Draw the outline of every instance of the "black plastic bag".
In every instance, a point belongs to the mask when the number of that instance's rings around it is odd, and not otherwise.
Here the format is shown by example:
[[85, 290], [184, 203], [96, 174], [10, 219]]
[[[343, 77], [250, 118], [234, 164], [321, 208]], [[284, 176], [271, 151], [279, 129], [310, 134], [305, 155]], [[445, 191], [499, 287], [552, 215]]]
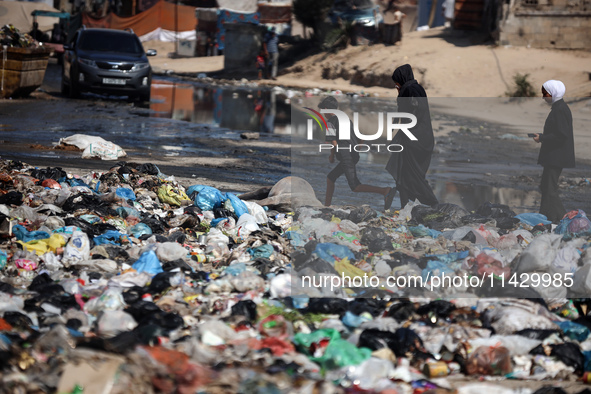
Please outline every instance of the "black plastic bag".
[[489, 202], [484, 202], [475, 212], [480, 215], [485, 217], [498, 218], [512, 218], [516, 216], [515, 212], [511, 210], [509, 206], [502, 204], [493, 204]]
[[3, 195], [0, 195], [0, 204], [9, 205], [19, 206], [22, 205], [23, 201], [23, 194], [17, 191], [11, 191]]
[[376, 253], [382, 251], [393, 250], [392, 239], [385, 233], [383, 229], [375, 227], [367, 227], [362, 230], [361, 235], [361, 243], [367, 246], [370, 252]]
[[377, 217], [377, 212], [368, 206], [362, 206], [351, 211], [347, 219], [355, 223], [365, 222]]
[[395, 304], [391, 305], [386, 315], [393, 318], [399, 322], [405, 321], [412, 317], [415, 312], [415, 308], [414, 304], [407, 300], [403, 300]]
[[257, 319], [257, 307], [255, 303], [251, 300], [238, 301], [239, 302], [232, 306], [231, 311], [231, 316], [243, 316], [250, 322], [255, 322]]
[[61, 167], [57, 167], [53, 168], [48, 167], [44, 169], [35, 169], [31, 171], [31, 176], [42, 181], [48, 179], [52, 179], [56, 181], [60, 180], [62, 178], [66, 177], [67, 173], [63, 171]]
[[[556, 357], [565, 364], [574, 368], [576, 374], [581, 374], [584, 372], [585, 358], [577, 344], [572, 342], [567, 342], [562, 344], [548, 345], [551, 349], [550, 356]], [[543, 345], [539, 345], [531, 350], [529, 354], [538, 355], [547, 355]]]
[[417, 313], [421, 315], [426, 315], [433, 314], [440, 318], [446, 318], [456, 309], [454, 305], [450, 302], [443, 300], [436, 300], [425, 305], [421, 306], [417, 309]]
[[308, 305], [306, 309], [306, 313], [334, 314], [342, 314], [346, 312], [348, 308], [348, 303], [346, 300], [339, 298], [311, 298]]

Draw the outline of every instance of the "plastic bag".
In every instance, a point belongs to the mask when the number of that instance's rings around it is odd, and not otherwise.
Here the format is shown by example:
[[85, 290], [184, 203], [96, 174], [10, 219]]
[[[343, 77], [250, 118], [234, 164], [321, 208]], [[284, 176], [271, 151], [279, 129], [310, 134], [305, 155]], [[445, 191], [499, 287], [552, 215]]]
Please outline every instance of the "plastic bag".
[[155, 275], [159, 273], [163, 272], [161, 264], [155, 252], [151, 250], [142, 254], [138, 260], [132, 265], [132, 268], [139, 272], [146, 272], [151, 275]]
[[239, 219], [243, 214], [248, 213], [249, 213], [249, 210], [245, 203], [236, 196], [233, 194], [228, 192], [224, 194], [226, 197], [230, 202], [234, 212]]
[[319, 364], [325, 369], [335, 369], [351, 365], [358, 365], [371, 357], [371, 350], [366, 348], [359, 348], [347, 341], [340, 338], [339, 332], [333, 329], [320, 329], [309, 334], [299, 333], [294, 336], [294, 343], [315, 362]]
[[136, 198], [135, 194], [132, 189], [128, 188], [121, 187], [116, 189], [116, 195], [120, 197], [125, 200], [131, 200], [135, 202]]
[[552, 234], [542, 234], [534, 239], [523, 252], [520, 256], [514, 271], [518, 273], [524, 273], [538, 271], [543, 271], [547, 272], [556, 256], [556, 252], [560, 243], [562, 238], [560, 235]]
[[249, 214], [246, 213], [241, 216], [236, 224], [237, 232], [239, 237], [247, 237], [251, 233], [260, 229], [255, 218]]
[[470, 354], [466, 364], [466, 370], [469, 375], [505, 375], [512, 372], [512, 367], [510, 353], [506, 347], [500, 346], [481, 346], [476, 349]]
[[545, 225], [553, 223], [551, 221], [547, 220], [546, 216], [540, 213], [531, 213], [527, 212], [529, 213], [524, 213], [514, 216], [522, 222], [533, 227], [539, 224]]
[[67, 245], [65, 246], [62, 261], [65, 265], [74, 263], [78, 261], [87, 260], [90, 258], [90, 242], [86, 233], [79, 231], [74, 231]]
[[555, 230], [555, 234], [562, 234], [575, 237], [587, 235], [591, 234], [591, 221], [587, 218], [586, 213], [582, 210], [575, 210], [567, 213], [558, 226]]
[[264, 208], [255, 202], [247, 201], [243, 201], [241, 200], [246, 206], [248, 209], [248, 213], [253, 216], [256, 220], [258, 224], [264, 224], [268, 222], [268, 218], [264, 209]]
[[143, 235], [149, 235], [153, 234], [152, 230], [149, 226], [144, 223], [138, 223], [138, 224], [132, 227], [128, 230], [134, 237], [138, 238], [142, 236]]
[[194, 204], [204, 211], [210, 211], [216, 208], [220, 207], [224, 199], [222, 193], [217, 189], [209, 186], [197, 187], [192, 186], [187, 190], [191, 190], [191, 193], [198, 190], [197, 196], [194, 200]]
[[189, 202], [191, 201], [185, 193], [184, 191], [179, 188], [175, 188], [170, 185], [163, 185], [158, 188], [157, 194], [160, 201], [167, 204], [175, 206], [180, 206], [185, 205], [184, 202]]
[[348, 247], [331, 243], [318, 243], [314, 252], [317, 256], [323, 260], [334, 265], [337, 260], [341, 260], [346, 258], [350, 261], [355, 260], [355, 256]]

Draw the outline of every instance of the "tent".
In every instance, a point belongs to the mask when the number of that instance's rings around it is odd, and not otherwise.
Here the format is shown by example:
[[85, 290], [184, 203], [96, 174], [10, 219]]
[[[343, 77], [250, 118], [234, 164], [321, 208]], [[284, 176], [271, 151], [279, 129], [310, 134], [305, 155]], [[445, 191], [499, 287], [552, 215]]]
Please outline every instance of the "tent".
[[158, 40], [171, 42], [177, 39], [186, 40], [195, 40], [196, 35], [197, 19], [195, 15], [195, 8], [190, 6], [178, 5], [160, 0], [152, 7], [134, 16], [123, 18], [113, 14], [110, 14], [105, 17], [100, 19], [96, 19], [85, 13], [83, 15], [83, 24], [89, 27], [97, 27], [110, 28], [122, 30], [130, 28], [137, 34], [141, 41]]
[[[11, 24], [15, 26], [20, 32], [27, 33], [32, 30], [33, 20], [32, 12], [36, 10], [42, 10], [56, 12], [61, 12], [45, 3], [33, 2], [11, 1], [0, 1], [0, 26]], [[59, 18], [53, 17], [38, 17], [37, 20], [40, 30], [46, 32], [52, 30], [54, 24], [59, 22]]]

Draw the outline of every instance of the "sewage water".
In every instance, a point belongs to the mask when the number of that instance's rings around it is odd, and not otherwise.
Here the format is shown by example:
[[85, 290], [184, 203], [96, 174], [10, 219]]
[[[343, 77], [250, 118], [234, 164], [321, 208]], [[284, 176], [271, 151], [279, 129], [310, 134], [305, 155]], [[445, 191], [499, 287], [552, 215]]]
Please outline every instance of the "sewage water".
[[[225, 138], [234, 131], [253, 131], [272, 134], [291, 135], [291, 107], [286, 95], [280, 91], [267, 88], [238, 86], [218, 86], [180, 82], [173, 80], [156, 80], [152, 88], [152, 102], [150, 106], [150, 117], [167, 118], [218, 128], [222, 131], [218, 135]], [[429, 181], [439, 201], [457, 204], [469, 210], [474, 210], [486, 201], [509, 205], [518, 213], [537, 211], [541, 195], [538, 191], [526, 190], [488, 185], [483, 182], [475, 184], [469, 178], [479, 174], [477, 169], [434, 160], [428, 176]], [[299, 156], [296, 148], [292, 153], [292, 175], [303, 177], [311, 183], [319, 199], [323, 202], [326, 188], [326, 174], [336, 165], [328, 163], [327, 156]], [[388, 155], [362, 154], [358, 169], [358, 175], [362, 182], [382, 187], [395, 185], [393, 179], [384, 169]], [[343, 176], [337, 182], [333, 203], [357, 205], [368, 204], [377, 209], [383, 209], [383, 198], [377, 194], [352, 193]], [[369, 102], [371, 109], [387, 110], [391, 103], [380, 99]], [[397, 195], [392, 208], [399, 208], [400, 202]], [[365, 109], [361, 106], [354, 109], [361, 112]], [[305, 168], [298, 168], [302, 162], [306, 162]], [[214, 138], [216, 133], [210, 133]]]

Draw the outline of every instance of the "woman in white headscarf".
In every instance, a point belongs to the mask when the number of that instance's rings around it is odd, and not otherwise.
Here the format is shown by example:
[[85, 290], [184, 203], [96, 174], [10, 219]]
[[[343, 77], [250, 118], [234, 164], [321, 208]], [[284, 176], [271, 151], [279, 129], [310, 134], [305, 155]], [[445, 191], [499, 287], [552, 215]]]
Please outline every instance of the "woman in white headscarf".
[[535, 134], [534, 141], [541, 143], [538, 163], [544, 167], [540, 186], [542, 195], [540, 212], [553, 222], [559, 222], [566, 212], [560, 199], [558, 191], [558, 180], [563, 168], [575, 168], [575, 161], [572, 114], [568, 106], [563, 99], [566, 90], [565, 86], [561, 81], [549, 80], [542, 85], [542, 95], [545, 101], [552, 106], [550, 113], [546, 120], [542, 134]]

